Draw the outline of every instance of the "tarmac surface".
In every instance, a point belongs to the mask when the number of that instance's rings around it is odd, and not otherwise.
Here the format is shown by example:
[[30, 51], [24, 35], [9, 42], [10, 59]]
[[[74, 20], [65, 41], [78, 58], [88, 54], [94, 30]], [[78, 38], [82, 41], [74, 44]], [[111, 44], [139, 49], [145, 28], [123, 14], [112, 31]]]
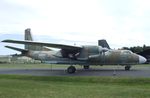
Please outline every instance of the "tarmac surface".
[[73, 74], [68, 74], [66, 71], [66, 69], [60, 69], [56, 68], [52, 69], [48, 68], [50, 69], [34, 69], [36, 68], [32, 69], [0, 69], [0, 74], [11, 74], [24, 75], [41, 76], [108, 76], [125, 77], [150, 77], [150, 67], [145, 67], [143, 68], [133, 68], [129, 71], [126, 71], [122, 68], [97, 68], [99, 69], [95, 68], [94, 70], [94, 68], [86, 70], [81, 68], [78, 68], [76, 72]]

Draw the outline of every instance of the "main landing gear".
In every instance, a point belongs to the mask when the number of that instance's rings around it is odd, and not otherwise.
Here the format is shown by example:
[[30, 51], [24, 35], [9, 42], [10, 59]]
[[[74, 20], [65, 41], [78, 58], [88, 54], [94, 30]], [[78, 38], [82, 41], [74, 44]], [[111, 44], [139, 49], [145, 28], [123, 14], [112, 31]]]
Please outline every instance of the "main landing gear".
[[67, 72], [70, 74], [75, 73], [76, 69], [74, 66], [70, 66], [67, 68]]
[[131, 66], [130, 65], [126, 65], [125, 68], [125, 70], [128, 70], [126, 71], [130, 70]]
[[[75, 73], [76, 69], [75, 67], [71, 65], [71, 67], [70, 65], [67, 69], [67, 72], [70, 74]], [[84, 66], [83, 65], [84, 69], [89, 69], [89, 66]]]
[[84, 69], [89, 69], [89, 66], [84, 66], [83, 65]]

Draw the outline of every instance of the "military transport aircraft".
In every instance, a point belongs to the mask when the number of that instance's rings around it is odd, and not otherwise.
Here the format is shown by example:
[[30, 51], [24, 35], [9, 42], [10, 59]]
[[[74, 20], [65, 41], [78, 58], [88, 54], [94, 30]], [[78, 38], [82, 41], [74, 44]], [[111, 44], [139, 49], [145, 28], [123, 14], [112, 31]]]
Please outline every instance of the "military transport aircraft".
[[[54, 64], [66, 64], [71, 65], [67, 68], [67, 72], [70, 73], [74, 73], [76, 70], [75, 65], [80, 65], [84, 66], [84, 69], [89, 69], [89, 66], [92, 65], [121, 65], [125, 66], [125, 70], [130, 70], [131, 65], [134, 65], [144, 63], [146, 62], [146, 59], [143, 57], [128, 50], [117, 50], [109, 49], [105, 47], [93, 45], [89, 45], [77, 46], [60, 44], [52, 43], [41, 42], [37, 42], [32, 40], [32, 35], [31, 37], [30, 33], [27, 35], [29, 36], [25, 36], [25, 40], [24, 41], [18, 40], [10, 40], [12, 39], [3, 40], [2, 42], [12, 43], [21, 44], [25, 44], [25, 49], [22, 49], [10, 46], [5, 46], [8, 48], [9, 48], [22, 52], [22, 54], [37, 60], [40, 60], [45, 63]], [[61, 50], [55, 51], [46, 47], [51, 47], [60, 49]], [[31, 32], [30, 31], [30, 29], [26, 29], [25, 33], [26, 32]]]

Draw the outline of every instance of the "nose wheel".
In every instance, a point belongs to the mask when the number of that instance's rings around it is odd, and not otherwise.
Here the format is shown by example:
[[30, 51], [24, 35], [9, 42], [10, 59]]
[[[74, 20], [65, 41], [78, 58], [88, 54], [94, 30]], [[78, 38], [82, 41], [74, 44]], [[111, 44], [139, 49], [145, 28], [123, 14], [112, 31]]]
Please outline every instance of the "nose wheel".
[[75, 73], [76, 69], [74, 66], [70, 66], [67, 68], [67, 72], [70, 74]]
[[130, 65], [126, 65], [128, 66], [125, 66], [125, 70], [130, 70], [131, 66]]

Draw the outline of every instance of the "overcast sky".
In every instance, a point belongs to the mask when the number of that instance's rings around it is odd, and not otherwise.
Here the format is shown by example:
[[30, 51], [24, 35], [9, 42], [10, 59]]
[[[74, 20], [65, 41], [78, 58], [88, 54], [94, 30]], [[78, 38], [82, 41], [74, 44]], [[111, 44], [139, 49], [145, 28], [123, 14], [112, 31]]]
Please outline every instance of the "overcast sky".
[[23, 34], [25, 28], [31, 28], [33, 35], [47, 35], [57, 39], [63, 39], [76, 41], [80, 41], [97, 42], [98, 39], [106, 39], [110, 43], [111, 47], [115, 48], [119, 48], [125, 46], [138, 46], [138, 45], [142, 46], [143, 44], [150, 45], [150, 0], [0, 0], [0, 34]]

